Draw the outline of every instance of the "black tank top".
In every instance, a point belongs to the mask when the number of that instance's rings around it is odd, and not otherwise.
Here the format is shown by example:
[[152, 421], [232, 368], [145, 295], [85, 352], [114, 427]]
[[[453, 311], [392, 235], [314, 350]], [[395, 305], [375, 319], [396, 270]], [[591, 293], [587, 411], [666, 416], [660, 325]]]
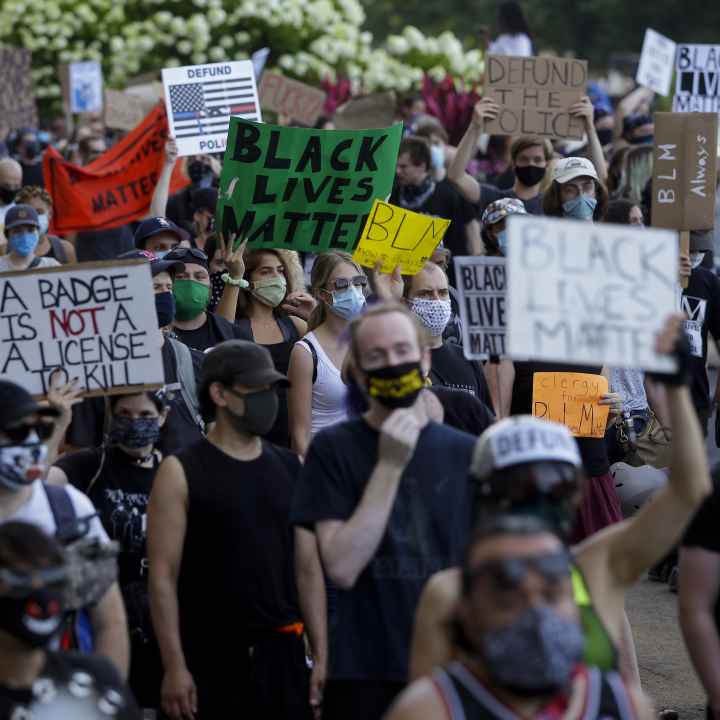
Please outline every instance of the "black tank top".
[[[520, 716], [516, 714], [487, 690], [477, 678], [460, 662], [455, 661], [433, 673], [432, 680], [443, 701], [448, 713], [449, 720], [520, 720]], [[583, 710], [580, 720], [633, 720], [635, 713], [623, 682], [618, 673], [613, 671], [604, 673], [596, 668], [584, 668], [580, 670], [586, 682]], [[564, 713], [559, 708], [556, 712], [546, 712], [542, 710], [535, 716], [539, 719], [550, 720], [563, 717]]]
[[183, 646], [188, 648], [188, 655], [196, 657], [216, 652], [220, 644], [238, 648], [236, 644], [249, 643], [281, 627], [297, 622], [300, 616], [294, 576], [294, 553], [293, 532], [289, 516], [294, 487], [300, 465], [298, 458], [289, 451], [264, 442], [261, 455], [254, 461], [237, 461], [204, 438], [176, 456], [184, 469], [188, 488], [187, 526], [178, 583], [178, 596]]

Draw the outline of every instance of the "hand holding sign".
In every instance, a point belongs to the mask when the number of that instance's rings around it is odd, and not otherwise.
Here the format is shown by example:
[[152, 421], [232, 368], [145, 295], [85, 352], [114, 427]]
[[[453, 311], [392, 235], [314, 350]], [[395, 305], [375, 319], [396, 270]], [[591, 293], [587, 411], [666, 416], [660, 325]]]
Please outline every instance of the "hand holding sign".
[[492, 98], [486, 97], [476, 103], [473, 109], [472, 122], [481, 129], [484, 129], [486, 121], [495, 120], [500, 112], [500, 106]]

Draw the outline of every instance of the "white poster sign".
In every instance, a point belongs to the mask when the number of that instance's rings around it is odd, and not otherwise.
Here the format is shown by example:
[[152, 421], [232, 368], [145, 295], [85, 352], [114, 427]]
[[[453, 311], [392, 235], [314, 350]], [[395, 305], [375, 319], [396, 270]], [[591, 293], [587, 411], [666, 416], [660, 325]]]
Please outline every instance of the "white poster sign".
[[171, 133], [175, 138], [180, 156], [223, 152], [226, 147], [229, 118], [235, 116], [258, 122], [262, 120], [252, 60], [163, 69], [162, 74], [167, 112]]
[[675, 95], [673, 99], [673, 112], [720, 112], [720, 45], [699, 44], [695, 45], [680, 44], [677, 49], [676, 58], [676, 80]]
[[492, 356], [506, 356], [506, 286], [505, 257], [488, 257], [466, 256], [454, 258], [455, 270], [463, 335], [463, 349], [466, 358], [471, 360], [486, 359]]
[[508, 349], [511, 357], [586, 365], [607, 365], [669, 372], [674, 369], [674, 359], [655, 353], [655, 340], [668, 315], [676, 311], [678, 288], [678, 237], [676, 232], [533, 216], [508, 218]]
[[101, 112], [103, 108], [103, 82], [101, 66], [98, 61], [75, 62], [69, 65], [69, 90], [71, 113], [94, 113]]
[[165, 382], [161, 353], [162, 339], [159, 330], [149, 263], [143, 260], [126, 260], [55, 267], [0, 274], [0, 314], [4, 321], [0, 325], [0, 376], [21, 385], [34, 395], [46, 395], [51, 374], [59, 370], [61, 379], [65, 382], [76, 378], [88, 395], [102, 395], [160, 386]]
[[640, 60], [636, 76], [636, 82], [640, 85], [646, 87], [663, 96], [667, 96], [670, 91], [673, 72], [675, 64], [676, 43], [668, 38], [648, 28], [645, 34]]

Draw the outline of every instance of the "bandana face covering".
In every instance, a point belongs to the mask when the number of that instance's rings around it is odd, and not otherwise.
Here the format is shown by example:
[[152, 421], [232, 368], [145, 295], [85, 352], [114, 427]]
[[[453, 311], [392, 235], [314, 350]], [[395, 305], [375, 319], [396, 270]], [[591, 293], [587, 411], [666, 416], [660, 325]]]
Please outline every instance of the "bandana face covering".
[[21, 445], [0, 446], [0, 486], [10, 490], [16, 490], [22, 486], [30, 484], [35, 480], [44, 477], [47, 467], [47, 447], [40, 440], [37, 434], [34, 430], [29, 434], [25, 443]]
[[419, 360], [398, 365], [362, 371], [367, 375], [367, 393], [369, 397], [374, 398], [386, 407], [392, 409], [410, 407], [415, 401], [419, 393], [425, 386]]
[[450, 319], [452, 312], [451, 304], [450, 300], [416, 299], [411, 302], [411, 309], [418, 317], [424, 326], [432, 337], [437, 337], [442, 335]]
[[110, 443], [121, 445], [130, 449], [138, 449], [154, 445], [158, 441], [160, 434], [159, 417], [151, 417], [133, 418], [117, 415], [113, 417], [110, 435]]

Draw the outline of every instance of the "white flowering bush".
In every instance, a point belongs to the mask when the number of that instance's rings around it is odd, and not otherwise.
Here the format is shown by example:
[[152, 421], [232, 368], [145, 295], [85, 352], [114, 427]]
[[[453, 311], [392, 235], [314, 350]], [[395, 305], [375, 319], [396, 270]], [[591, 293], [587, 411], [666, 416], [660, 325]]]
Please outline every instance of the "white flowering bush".
[[364, 31], [365, 13], [358, 0], [0, 0], [0, 43], [33, 50], [33, 77], [38, 97], [51, 100], [60, 96], [58, 65], [74, 61], [93, 59], [101, 61], [107, 84], [122, 88], [130, 77], [166, 67], [246, 58], [255, 50], [266, 45], [272, 49], [271, 65], [285, 74], [313, 83], [349, 80], [353, 93], [392, 89], [403, 91], [419, 88], [425, 72], [438, 80], [448, 74], [471, 83], [482, 73], [482, 59], [478, 51], [465, 52], [460, 42], [449, 32], [436, 38], [424, 36], [417, 28], [409, 27], [400, 35], [390, 37], [382, 47], [374, 47], [371, 33]]

